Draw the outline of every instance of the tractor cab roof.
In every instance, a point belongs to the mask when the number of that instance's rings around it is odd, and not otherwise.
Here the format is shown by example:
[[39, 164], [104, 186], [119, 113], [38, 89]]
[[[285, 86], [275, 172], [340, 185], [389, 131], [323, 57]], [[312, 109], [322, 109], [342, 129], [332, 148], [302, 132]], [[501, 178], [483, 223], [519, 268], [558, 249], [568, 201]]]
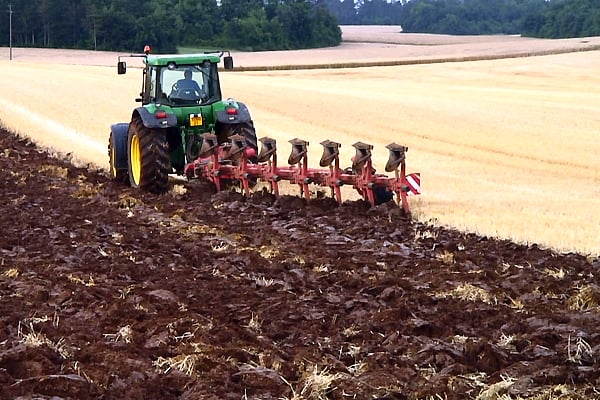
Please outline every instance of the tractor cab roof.
[[187, 65], [200, 64], [206, 61], [213, 63], [219, 63], [221, 59], [219, 55], [206, 53], [201, 53], [197, 54], [179, 54], [157, 55], [148, 55], [145, 59], [145, 64], [151, 66], [166, 66], [173, 62], [176, 65]]

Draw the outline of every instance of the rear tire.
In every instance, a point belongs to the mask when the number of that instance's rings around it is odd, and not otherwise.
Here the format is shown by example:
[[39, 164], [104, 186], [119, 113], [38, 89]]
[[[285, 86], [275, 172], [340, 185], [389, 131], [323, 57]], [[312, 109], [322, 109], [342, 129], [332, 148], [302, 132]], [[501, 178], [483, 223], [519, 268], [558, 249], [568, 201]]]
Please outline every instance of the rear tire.
[[128, 174], [127, 147], [128, 129], [129, 123], [119, 123], [111, 126], [111, 130], [109, 138], [108, 150], [109, 160], [109, 169], [110, 177], [115, 181], [121, 183], [129, 183]]
[[158, 194], [168, 191], [168, 175], [170, 171], [169, 148], [166, 136], [166, 131], [161, 129], [150, 129], [144, 126], [140, 117], [134, 117], [129, 127], [127, 142], [128, 166], [128, 170], [129, 180], [132, 187]]

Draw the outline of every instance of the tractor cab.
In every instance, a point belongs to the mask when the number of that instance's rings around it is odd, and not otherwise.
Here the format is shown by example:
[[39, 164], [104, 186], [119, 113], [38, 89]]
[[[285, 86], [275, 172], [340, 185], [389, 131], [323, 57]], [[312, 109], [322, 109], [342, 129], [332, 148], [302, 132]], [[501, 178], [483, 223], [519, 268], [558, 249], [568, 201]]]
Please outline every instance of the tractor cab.
[[150, 67], [149, 97], [150, 102], [159, 103], [172, 106], [202, 104], [209, 104], [221, 100], [221, 95], [218, 83], [218, 78], [216, 64], [209, 61], [205, 61], [201, 64], [183, 65], [170, 64], [166, 67]]
[[219, 80], [218, 69], [219, 57], [214, 56], [206, 57], [189, 57], [177, 56], [171, 57], [158, 56], [146, 58], [145, 77], [140, 99], [143, 104], [155, 103], [174, 107], [212, 104], [222, 100]]
[[[224, 52], [214, 53], [205, 53], [185, 55], [151, 55], [148, 46], [143, 55], [138, 55], [144, 58], [144, 76], [140, 97], [136, 100], [144, 105], [151, 104], [160, 104], [174, 107], [183, 106], [206, 105], [221, 101], [221, 94], [218, 71], [218, 65]], [[225, 69], [233, 69], [232, 56], [228, 55], [223, 58]], [[118, 67], [118, 74], [126, 74], [126, 63], [119, 58]]]

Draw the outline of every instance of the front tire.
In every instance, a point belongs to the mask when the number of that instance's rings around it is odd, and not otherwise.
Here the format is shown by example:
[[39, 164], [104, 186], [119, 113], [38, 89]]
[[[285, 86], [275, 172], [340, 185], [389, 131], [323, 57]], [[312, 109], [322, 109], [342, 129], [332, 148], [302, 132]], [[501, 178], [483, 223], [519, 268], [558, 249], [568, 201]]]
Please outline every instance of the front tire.
[[134, 117], [129, 127], [127, 142], [128, 166], [128, 170], [129, 180], [132, 187], [158, 194], [168, 191], [168, 176], [170, 169], [170, 165], [168, 149], [169, 149], [165, 131], [161, 129], [150, 129], [144, 126], [140, 117]]

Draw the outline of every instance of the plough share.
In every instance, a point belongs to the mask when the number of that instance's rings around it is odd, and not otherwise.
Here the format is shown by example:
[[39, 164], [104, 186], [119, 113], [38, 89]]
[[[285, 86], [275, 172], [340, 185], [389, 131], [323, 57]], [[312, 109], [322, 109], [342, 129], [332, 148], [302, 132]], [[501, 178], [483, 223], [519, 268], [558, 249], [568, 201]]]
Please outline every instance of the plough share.
[[244, 135], [234, 135], [229, 138], [231, 142], [219, 145], [216, 134], [203, 134], [203, 141], [198, 158], [186, 166], [185, 173], [188, 178], [205, 178], [213, 182], [218, 191], [223, 189], [226, 182], [238, 181], [245, 194], [249, 195], [253, 184], [258, 181], [268, 182], [274, 196], [279, 196], [278, 182], [285, 181], [299, 185], [304, 198], [310, 199], [309, 185], [313, 184], [331, 188], [333, 196], [340, 205], [342, 203], [341, 186], [350, 185], [372, 206], [392, 199], [394, 193], [398, 203], [406, 214], [410, 214], [407, 196], [420, 194], [420, 177], [418, 173], [406, 175], [405, 158], [407, 147], [393, 143], [386, 146], [389, 151], [389, 158], [384, 171], [394, 173], [393, 177], [377, 174], [372, 164], [372, 145], [360, 142], [355, 143], [356, 154], [352, 159], [352, 168], [340, 169], [339, 156], [340, 143], [327, 140], [320, 143], [323, 147], [323, 154], [320, 161], [320, 168], [308, 168], [308, 142], [297, 138], [290, 141], [292, 148], [288, 161], [289, 166], [279, 166], [277, 160], [277, 148], [275, 139], [264, 137], [260, 139], [261, 147], [258, 157], [252, 148], [248, 147]]

